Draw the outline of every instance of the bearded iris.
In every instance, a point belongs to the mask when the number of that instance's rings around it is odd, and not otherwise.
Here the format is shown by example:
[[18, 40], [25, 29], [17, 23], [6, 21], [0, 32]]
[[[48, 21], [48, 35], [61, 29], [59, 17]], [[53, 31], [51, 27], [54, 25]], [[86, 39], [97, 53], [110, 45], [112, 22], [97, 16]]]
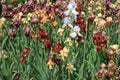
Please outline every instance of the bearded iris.
[[80, 34], [80, 30], [79, 26], [75, 26], [72, 30], [71, 34], [70, 32], [70, 37], [73, 38], [74, 38], [78, 36], [82, 36], [82, 34]]

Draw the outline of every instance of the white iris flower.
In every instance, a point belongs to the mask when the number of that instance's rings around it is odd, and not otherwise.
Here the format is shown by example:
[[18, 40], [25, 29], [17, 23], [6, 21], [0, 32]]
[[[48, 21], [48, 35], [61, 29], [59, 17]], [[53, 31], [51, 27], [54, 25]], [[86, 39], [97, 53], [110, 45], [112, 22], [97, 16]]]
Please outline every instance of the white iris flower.
[[74, 0], [71, 0], [68, 5], [67, 8], [69, 9], [63, 13], [67, 16], [73, 16], [76, 21], [76, 18], [79, 13], [75, 10], [76, 8], [76, 4]]
[[75, 26], [72, 30], [71, 34], [70, 32], [70, 37], [72, 38], [76, 38], [78, 36], [82, 36], [84, 35], [80, 34], [80, 30], [79, 26]]
[[78, 36], [82, 36], [82, 34], [80, 34], [80, 28], [81, 27], [77, 26], [72, 27], [74, 26], [72, 25], [75, 20], [76, 22], [77, 16], [77, 15], [80, 13], [76, 11], [76, 6], [77, 8], [75, 1], [74, 0], [70, 0], [68, 5], [67, 8], [68, 10], [64, 12], [64, 13], [66, 17], [65, 16], [64, 21], [62, 27], [63, 28], [64, 28], [68, 26], [69, 26], [72, 31], [70, 34], [70, 37], [73, 38], [77, 37]]
[[73, 28], [73, 26], [71, 22], [71, 18], [69, 17], [65, 17], [64, 20], [64, 25], [63, 23], [62, 28], [66, 28], [64, 27], [69, 26], [71, 28]]

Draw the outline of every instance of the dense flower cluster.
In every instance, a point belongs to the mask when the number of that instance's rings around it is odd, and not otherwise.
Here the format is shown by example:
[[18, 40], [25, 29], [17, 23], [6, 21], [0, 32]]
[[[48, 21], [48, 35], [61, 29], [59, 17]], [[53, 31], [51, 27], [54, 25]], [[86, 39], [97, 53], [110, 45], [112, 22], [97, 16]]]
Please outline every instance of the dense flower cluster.
[[108, 41], [109, 43], [109, 36], [106, 36], [108, 35], [104, 32], [102, 32], [94, 31], [93, 36], [93, 40], [95, 41], [95, 45], [98, 47], [96, 48], [99, 52], [102, 48], [106, 48], [107, 46], [106, 45]]
[[[89, 5], [88, 10], [89, 15], [88, 20], [96, 25], [98, 29], [102, 29], [106, 26], [110, 26], [110, 25], [113, 21], [117, 23], [119, 22], [119, 10], [118, 6], [120, 5], [118, 1], [118, 4], [116, 1], [116, 4], [114, 4], [109, 0], [99, 1], [99, 0], [95, 2], [92, 0], [91, 0], [89, 4], [87, 5]], [[118, 16], [115, 18], [114, 19], [115, 19], [114, 21], [112, 17], [111, 14], [116, 15]]]
[[[51, 2], [45, 4], [45, 2], [38, 2], [38, 0], [29, 0], [24, 2], [26, 3], [22, 4], [20, 2], [20, 5], [19, 3], [17, 7], [15, 7], [12, 5], [6, 5], [6, 0], [2, 0], [1, 3], [3, 4], [2, 7], [3, 7], [2, 10], [2, 16], [6, 17], [10, 17], [10, 18], [14, 16], [16, 14], [20, 12], [23, 12], [21, 13], [25, 14], [29, 12], [37, 11], [40, 12], [38, 11], [39, 9], [41, 13], [42, 10], [44, 15], [44, 11], [45, 13], [48, 12], [46, 13], [50, 12], [50, 15], [54, 15], [55, 12], [55, 14], [59, 14], [57, 15], [61, 17], [63, 16], [63, 12], [62, 12], [65, 8], [67, 4], [66, 5], [66, 1], [63, 1], [59, 0], [52, 4]], [[54, 13], [52, 12], [54, 11]], [[43, 17], [42, 15], [41, 17]]]
[[115, 65], [114, 58], [116, 54], [119, 58], [120, 54], [119, 47], [117, 44], [113, 44], [115, 45], [111, 45], [107, 50], [106, 55], [107, 56], [109, 61], [108, 64], [109, 65], [107, 65], [103, 63], [100, 65], [100, 69], [97, 73], [96, 71], [96, 77], [99, 79], [97, 80], [110, 79], [119, 80], [120, 78], [120, 67], [118, 67]]
[[[105, 80], [103, 79], [112, 80], [120, 80], [120, 69], [119, 65], [120, 51], [120, 40], [119, 42], [120, 36], [120, 0], [112, 1], [114, 0], [22, 0], [17, 3], [17, 0], [13, 0], [10, 2], [7, 0], [1, 0], [2, 10], [0, 16], [0, 79], [5, 80], [16, 78], [15, 80], [73, 80], [87, 80], [91, 79], [93, 80], [96, 78], [99, 80]], [[100, 70], [94, 73], [100, 64]]]
[[117, 67], [114, 62], [113, 60], [110, 60], [108, 64], [109, 65], [104, 64], [104, 63], [100, 65], [100, 69], [96, 74], [97, 79], [98, 77], [98, 80], [109, 79], [119, 80], [120, 78], [120, 67]]
[[70, 37], [72, 38], [76, 38], [77, 36], [81, 36], [83, 35], [79, 33], [80, 31], [80, 27], [77, 25], [73, 26], [75, 25], [73, 25], [76, 20], [77, 20], [77, 15], [80, 13], [76, 11], [76, 8], [80, 6], [77, 6], [77, 5], [74, 0], [70, 0], [70, 1], [67, 7], [68, 10], [64, 12], [64, 13], [66, 17], [65, 16], [64, 21], [62, 27], [63, 28], [67, 27], [66, 28], [68, 29], [69, 27], [71, 30]]
[[119, 58], [120, 56], [120, 50], [118, 45], [117, 44], [113, 44], [115, 45], [112, 45], [108, 48], [106, 53], [109, 59], [114, 59], [114, 57], [116, 54]]

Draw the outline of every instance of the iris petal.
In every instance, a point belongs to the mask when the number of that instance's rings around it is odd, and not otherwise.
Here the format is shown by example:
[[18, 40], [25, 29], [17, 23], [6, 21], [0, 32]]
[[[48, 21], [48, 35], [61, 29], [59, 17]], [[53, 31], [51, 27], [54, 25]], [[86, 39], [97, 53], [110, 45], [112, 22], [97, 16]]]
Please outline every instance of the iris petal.
[[72, 32], [71, 34], [70, 32], [70, 37], [73, 38], [75, 38], [77, 36], [76, 32]]

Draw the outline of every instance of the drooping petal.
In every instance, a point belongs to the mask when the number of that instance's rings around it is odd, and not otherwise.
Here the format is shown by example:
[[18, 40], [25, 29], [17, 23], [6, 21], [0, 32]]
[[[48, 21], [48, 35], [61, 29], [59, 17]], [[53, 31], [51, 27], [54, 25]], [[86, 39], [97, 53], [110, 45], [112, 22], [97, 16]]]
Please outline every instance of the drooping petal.
[[68, 24], [68, 25], [72, 30], [73, 26], [72, 24]]
[[83, 35], [79, 33], [78, 32], [78, 36], [84, 37], [83, 36]]
[[67, 24], [63, 24], [62, 27], [64, 29], [66, 25]]
[[76, 32], [71, 32], [70, 35], [71, 38], [75, 38], [77, 36]]
[[77, 15], [79, 14], [74, 8], [72, 11], [72, 14]]

